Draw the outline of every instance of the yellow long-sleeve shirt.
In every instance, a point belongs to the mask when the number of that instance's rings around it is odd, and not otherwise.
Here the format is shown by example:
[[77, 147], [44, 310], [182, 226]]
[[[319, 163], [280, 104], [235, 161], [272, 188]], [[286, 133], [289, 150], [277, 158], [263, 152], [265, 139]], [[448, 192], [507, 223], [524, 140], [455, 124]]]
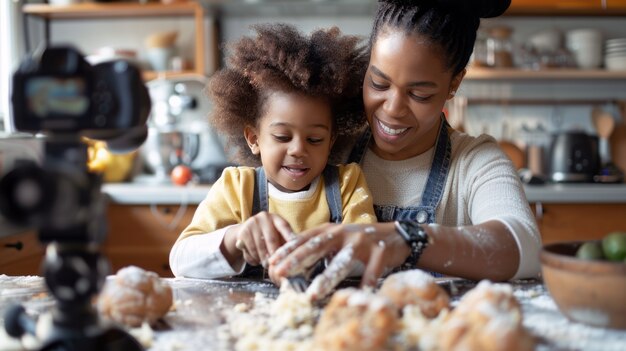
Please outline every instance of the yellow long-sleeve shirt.
[[[255, 183], [255, 169], [251, 167], [230, 167], [225, 169], [218, 181], [212, 186], [207, 196], [199, 205], [190, 224], [179, 236], [178, 241], [193, 235], [209, 234], [219, 229], [234, 224], [242, 223], [252, 216], [253, 198]], [[319, 181], [314, 182], [309, 190], [296, 193], [283, 193], [276, 191], [269, 191], [269, 212], [282, 216], [291, 226], [295, 233], [329, 222], [330, 218], [330, 213], [325, 194], [324, 179], [320, 176]], [[344, 223], [372, 223], [376, 221], [371, 194], [358, 164], [339, 165], [339, 180], [342, 203], [342, 214]]]

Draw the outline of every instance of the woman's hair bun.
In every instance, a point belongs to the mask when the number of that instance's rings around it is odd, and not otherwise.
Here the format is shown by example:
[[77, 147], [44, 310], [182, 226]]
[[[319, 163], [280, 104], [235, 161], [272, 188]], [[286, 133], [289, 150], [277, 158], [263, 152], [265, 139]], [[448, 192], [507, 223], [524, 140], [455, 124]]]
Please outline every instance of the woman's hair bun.
[[380, 0], [379, 2], [408, 6], [412, 5], [415, 6], [425, 5], [434, 6], [439, 6], [447, 11], [471, 14], [479, 18], [488, 18], [500, 16], [507, 10], [511, 3], [511, 0]]
[[472, 1], [464, 0], [437, 0], [437, 3], [441, 6], [450, 10], [466, 12], [467, 13], [471, 13], [480, 18], [487, 18], [500, 16], [507, 10], [511, 3], [511, 0], [470, 0]]

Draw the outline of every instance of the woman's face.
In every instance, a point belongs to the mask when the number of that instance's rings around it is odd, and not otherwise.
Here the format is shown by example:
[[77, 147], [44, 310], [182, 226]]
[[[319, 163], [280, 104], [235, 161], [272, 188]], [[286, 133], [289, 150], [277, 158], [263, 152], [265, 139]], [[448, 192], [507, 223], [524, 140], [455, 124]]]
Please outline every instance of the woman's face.
[[260, 154], [261, 159], [268, 181], [280, 190], [288, 192], [299, 191], [308, 187], [315, 177], [321, 174], [326, 165], [333, 142], [331, 109], [328, 101], [299, 94], [291, 94], [279, 92], [275, 92], [265, 101], [264, 113], [256, 127], [246, 127], [244, 133], [253, 154]]
[[418, 35], [407, 35], [401, 31], [387, 28], [381, 30], [371, 50], [371, 56], [363, 87], [363, 94], [366, 113], [375, 143], [371, 148], [380, 158], [391, 160], [401, 160], [416, 156], [431, 148], [436, 141], [441, 114], [445, 101], [452, 97], [451, 91], [456, 91], [464, 73], [453, 79], [451, 70], [446, 69], [441, 50], [425, 41]]

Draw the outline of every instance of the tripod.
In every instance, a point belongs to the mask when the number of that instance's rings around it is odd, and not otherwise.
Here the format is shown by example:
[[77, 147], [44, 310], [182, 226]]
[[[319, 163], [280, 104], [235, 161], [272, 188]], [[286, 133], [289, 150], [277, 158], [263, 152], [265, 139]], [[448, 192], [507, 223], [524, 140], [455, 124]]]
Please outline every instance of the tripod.
[[[19, 211], [12, 213], [13, 218], [25, 217], [40, 227], [38, 235], [40, 241], [47, 244], [43, 270], [46, 286], [57, 302], [52, 312], [53, 318], [51, 333], [42, 341], [41, 351], [105, 351], [112, 350], [132, 351], [144, 349], [132, 336], [121, 329], [103, 324], [92, 305], [92, 299], [102, 288], [109, 269], [108, 261], [99, 251], [99, 244], [104, 240], [104, 203], [100, 188], [100, 176], [88, 173], [83, 159], [69, 164], [65, 162], [64, 152], [69, 149], [86, 154], [86, 147], [76, 144], [71, 147], [52, 142], [46, 144], [46, 160], [45, 169], [32, 165], [24, 165], [2, 182], [2, 189], [10, 188], [15, 192], [26, 184], [41, 194], [34, 202], [20, 201], [21, 197], [11, 192], [8, 197]], [[10, 336], [19, 337], [26, 333], [35, 335], [35, 321], [28, 316], [21, 304], [8, 309], [5, 316], [5, 329]]]

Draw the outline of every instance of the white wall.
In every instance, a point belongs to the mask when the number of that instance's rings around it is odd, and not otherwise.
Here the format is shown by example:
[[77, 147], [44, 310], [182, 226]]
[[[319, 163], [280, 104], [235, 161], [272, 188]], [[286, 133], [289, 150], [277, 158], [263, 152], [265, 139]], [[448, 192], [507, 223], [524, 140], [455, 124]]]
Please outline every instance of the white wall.
[[13, 128], [9, 122], [12, 114], [10, 102], [10, 86], [11, 76], [19, 64], [19, 59], [24, 53], [23, 41], [21, 33], [22, 29], [22, 22], [19, 13], [19, 9], [20, 3], [13, 1], [0, 1], [0, 130], [11, 132]]

